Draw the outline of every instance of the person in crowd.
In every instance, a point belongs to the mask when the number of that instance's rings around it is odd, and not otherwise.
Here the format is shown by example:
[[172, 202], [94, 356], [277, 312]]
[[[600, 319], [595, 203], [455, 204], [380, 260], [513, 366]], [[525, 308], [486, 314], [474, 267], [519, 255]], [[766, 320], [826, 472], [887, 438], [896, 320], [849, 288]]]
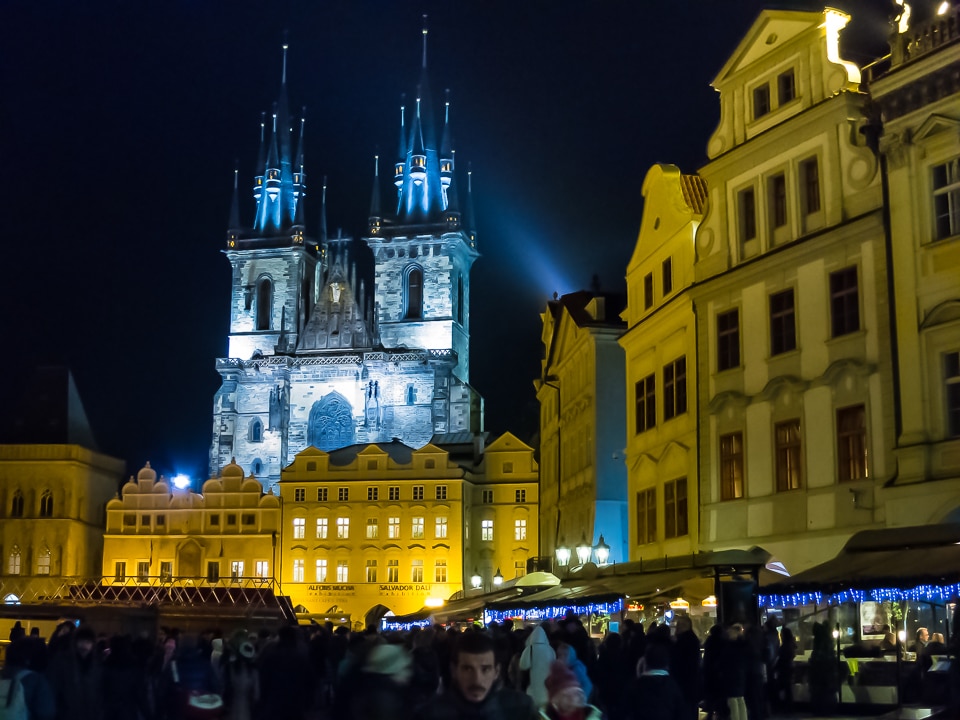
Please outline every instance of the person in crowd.
[[22, 638], [26, 636], [26, 632], [21, 623], [21, 621], [17, 620], [11, 629], [9, 635], [9, 640], [11, 643]]
[[680, 615], [676, 622], [676, 632], [672, 649], [670, 667], [670, 673], [676, 682], [686, 702], [684, 717], [690, 720], [697, 720], [699, 713], [699, 701], [701, 696], [700, 663], [701, 656], [699, 639], [693, 629], [692, 622], [688, 616]]
[[437, 692], [440, 680], [439, 661], [434, 648], [433, 639], [434, 631], [432, 627], [412, 633], [410, 658], [412, 666], [411, 670], [410, 687], [413, 698], [413, 704], [418, 705]]
[[763, 626], [763, 659], [765, 666], [765, 690], [766, 706], [771, 709], [778, 704], [778, 689], [775, 677], [776, 664], [780, 647], [780, 636], [778, 628], [778, 619], [774, 616], [769, 616]]
[[746, 681], [744, 698], [747, 708], [747, 715], [750, 720], [762, 720], [766, 717], [767, 683], [767, 663], [764, 654], [765, 639], [761, 628], [756, 625], [749, 625], [743, 634], [743, 641], [746, 664]]
[[537, 707], [547, 703], [547, 694], [545, 684], [546, 677], [549, 673], [550, 664], [556, 659], [556, 654], [549, 642], [545, 631], [542, 625], [534, 628], [527, 640], [519, 661], [519, 670], [530, 673], [526, 691]]
[[593, 688], [593, 684], [588, 675], [587, 669], [583, 662], [578, 658], [575, 649], [564, 641], [558, 644], [556, 651], [556, 659], [569, 667], [577, 679], [579, 685], [588, 700], [592, 697]]
[[596, 690], [595, 701], [604, 713], [612, 720], [616, 720], [619, 716], [619, 702], [622, 691], [629, 683], [631, 678], [630, 669], [626, 660], [626, 654], [622, 634], [611, 632], [602, 641], [599, 648], [595, 684]]
[[367, 639], [365, 643], [367, 647], [353, 691], [346, 703], [346, 719], [353, 720], [406, 720], [412, 713], [409, 686], [413, 671], [411, 657], [403, 645]]
[[748, 720], [745, 696], [746, 696], [749, 657], [745, 639], [743, 625], [735, 624], [727, 628], [725, 641], [722, 647], [721, 656], [721, 672], [723, 691], [729, 713], [730, 720]]
[[658, 638], [649, 640], [641, 665], [642, 671], [629, 687], [623, 705], [626, 720], [684, 720], [687, 704], [678, 685], [669, 673], [670, 657], [670, 644]]
[[256, 650], [251, 640], [238, 638], [239, 642], [228, 646], [221, 659], [219, 675], [222, 679], [223, 697], [229, 720], [252, 720], [255, 710], [260, 699], [260, 687], [259, 672], [255, 664]]
[[482, 631], [471, 630], [461, 634], [452, 650], [451, 661], [450, 685], [441, 693], [433, 697], [416, 715], [419, 720], [540, 720], [538, 710], [529, 696], [499, 683], [501, 668], [495, 658], [495, 646], [492, 636]]
[[96, 639], [94, 631], [89, 626], [80, 626], [73, 635], [69, 645], [64, 645], [48, 659], [47, 677], [54, 694], [57, 720], [103, 720], [103, 680], [101, 664], [94, 651]]
[[703, 646], [703, 653], [702, 668], [704, 683], [704, 708], [710, 720], [719, 720], [727, 715], [724, 687], [723, 670], [723, 658], [725, 641], [722, 626], [714, 625], [710, 630]]
[[927, 645], [929, 641], [929, 630], [925, 627], [920, 627], [916, 630], [915, 639], [908, 649], [909, 652], [921, 653]]
[[261, 694], [260, 713], [262, 717], [279, 718], [286, 720], [302, 720], [310, 704], [312, 692], [311, 679], [306, 651], [300, 647], [296, 627], [282, 626], [278, 632], [277, 642], [269, 644], [261, 650], [258, 660], [260, 673], [260, 684]]
[[793, 633], [788, 627], [783, 627], [781, 633], [781, 641], [775, 669], [776, 684], [778, 689], [778, 706], [784, 713], [793, 714], [793, 687], [794, 663], [797, 652], [797, 643]]
[[135, 659], [132, 639], [126, 635], [117, 635], [110, 639], [110, 650], [103, 664], [104, 710], [104, 720], [137, 720], [150, 717], [151, 710], [148, 703], [147, 678], [144, 667]]
[[545, 683], [549, 700], [540, 710], [541, 717], [547, 720], [601, 720], [602, 714], [600, 710], [587, 702], [587, 695], [579, 682], [577, 677], [570, 667], [559, 658], [551, 664], [549, 673]]
[[53, 694], [45, 676], [30, 668], [31, 649], [27, 638], [20, 638], [10, 643], [6, 649], [5, 662], [0, 673], [0, 687], [3, 691], [0, 695], [0, 701], [5, 703], [4, 717], [14, 720], [54, 720], [56, 713]]

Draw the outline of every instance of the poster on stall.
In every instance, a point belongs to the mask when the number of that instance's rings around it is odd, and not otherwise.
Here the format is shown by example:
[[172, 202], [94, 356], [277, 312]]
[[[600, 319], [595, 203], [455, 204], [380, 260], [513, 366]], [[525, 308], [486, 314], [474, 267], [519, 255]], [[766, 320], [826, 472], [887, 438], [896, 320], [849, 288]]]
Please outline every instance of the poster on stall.
[[885, 609], [881, 603], [870, 601], [864, 601], [860, 605], [861, 638], [865, 640], [870, 639], [882, 639], [889, 630], [888, 618], [887, 620]]

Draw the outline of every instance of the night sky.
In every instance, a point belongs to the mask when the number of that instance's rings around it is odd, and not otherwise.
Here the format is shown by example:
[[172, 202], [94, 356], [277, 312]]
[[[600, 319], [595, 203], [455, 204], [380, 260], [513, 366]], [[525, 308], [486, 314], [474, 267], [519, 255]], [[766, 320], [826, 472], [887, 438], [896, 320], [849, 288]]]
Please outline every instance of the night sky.
[[[596, 272], [604, 290], [620, 290], [641, 219], [641, 183], [651, 163], [671, 162], [692, 173], [705, 163], [705, 145], [719, 118], [719, 101], [710, 83], [765, 4], [752, 0], [586, 1], [497, 0], [256, 2], [200, 0], [49, 2], [4, 2], [0, 50], [0, 166], [4, 179], [0, 205], [0, 297], [6, 381], [15, 386], [30, 367], [47, 362], [71, 366], [101, 450], [125, 460], [133, 473], [148, 460], [162, 472], [205, 475], [214, 393], [220, 384], [213, 360], [226, 354], [230, 269], [223, 254], [235, 161], [239, 161], [243, 222], [253, 222], [252, 185], [261, 111], [268, 111], [279, 90], [284, 32], [289, 31], [288, 86], [292, 113], [306, 105], [307, 223], [312, 235], [318, 227], [321, 179], [328, 175], [328, 227], [359, 237], [366, 227], [375, 152], [391, 163], [397, 147], [400, 94], [414, 95], [419, 71], [422, 13], [428, 13], [430, 82], [438, 110], [449, 87], [459, 181], [464, 187], [467, 162], [472, 163], [480, 256], [472, 273], [472, 384], [485, 396], [487, 429], [496, 434], [509, 429], [529, 441], [538, 419], [532, 386], [542, 352], [539, 315], [550, 295], [588, 288]], [[885, 0], [836, 3], [855, 17], [844, 39], [845, 57], [863, 64], [885, 50]], [[778, 4], [778, 8], [823, 9], [814, 2]], [[382, 184], [383, 199], [394, 198], [392, 185]]]

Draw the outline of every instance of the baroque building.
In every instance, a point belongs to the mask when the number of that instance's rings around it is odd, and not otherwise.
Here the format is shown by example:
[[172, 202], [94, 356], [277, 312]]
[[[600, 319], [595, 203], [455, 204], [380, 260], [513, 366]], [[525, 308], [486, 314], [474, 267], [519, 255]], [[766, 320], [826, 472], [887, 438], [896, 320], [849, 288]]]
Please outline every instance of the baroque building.
[[427, 73], [427, 33], [424, 29], [420, 78], [413, 106], [401, 108], [399, 146], [392, 171], [397, 203], [385, 212], [381, 201], [380, 158], [375, 159], [372, 198], [364, 243], [373, 256], [373, 287], [358, 280], [349, 237], [327, 237], [325, 187], [321, 194], [321, 222], [317, 238], [309, 235], [304, 218], [308, 187], [304, 148], [304, 119], [293, 125], [287, 105], [286, 48], [279, 97], [272, 115], [261, 123], [261, 147], [253, 184], [254, 222], [246, 228], [240, 220], [237, 174], [225, 251], [232, 268], [228, 357], [216, 361], [223, 382], [215, 396], [210, 475], [233, 459], [272, 485], [280, 480], [281, 470], [308, 446], [328, 451], [356, 444], [400, 441], [414, 448], [426, 445], [434, 435], [482, 430], [482, 400], [469, 383], [469, 270], [478, 256], [468, 183], [465, 206], [461, 212], [450, 126], [450, 102], [446, 101], [439, 138]]
[[623, 350], [616, 341], [625, 328], [619, 314], [625, 303], [619, 294], [581, 291], [550, 300], [541, 316], [544, 351], [540, 376], [534, 383], [540, 407], [540, 441], [541, 481], [540, 504], [541, 554], [553, 558], [557, 548], [578, 545], [609, 545], [609, 562], [623, 562], [627, 557], [626, 469], [623, 460], [625, 441], [625, 418], [621, 400], [624, 384]]
[[706, 185], [698, 175], [684, 175], [673, 165], [654, 165], [648, 172], [642, 187], [644, 209], [638, 239], [626, 273], [628, 303], [623, 315], [628, 328], [619, 339], [625, 353], [627, 398], [633, 401], [627, 412], [626, 466], [628, 477], [627, 499], [631, 503], [629, 542], [631, 558], [693, 555], [699, 543], [697, 464], [698, 405], [696, 391], [697, 379], [695, 315], [690, 290], [694, 277], [694, 237], [705, 212]]

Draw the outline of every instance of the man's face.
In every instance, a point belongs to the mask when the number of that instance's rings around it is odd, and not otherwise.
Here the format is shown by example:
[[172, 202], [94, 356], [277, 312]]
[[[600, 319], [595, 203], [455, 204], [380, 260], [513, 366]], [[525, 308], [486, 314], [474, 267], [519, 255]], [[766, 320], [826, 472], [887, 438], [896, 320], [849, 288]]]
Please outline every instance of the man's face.
[[460, 653], [453, 669], [455, 680], [462, 694], [469, 702], [480, 703], [485, 699], [499, 676], [499, 668], [495, 662], [494, 653], [490, 651], [482, 654]]
[[927, 642], [929, 638], [929, 634], [928, 630], [924, 629], [921, 629], [919, 635], [921, 643], [922, 642]]

